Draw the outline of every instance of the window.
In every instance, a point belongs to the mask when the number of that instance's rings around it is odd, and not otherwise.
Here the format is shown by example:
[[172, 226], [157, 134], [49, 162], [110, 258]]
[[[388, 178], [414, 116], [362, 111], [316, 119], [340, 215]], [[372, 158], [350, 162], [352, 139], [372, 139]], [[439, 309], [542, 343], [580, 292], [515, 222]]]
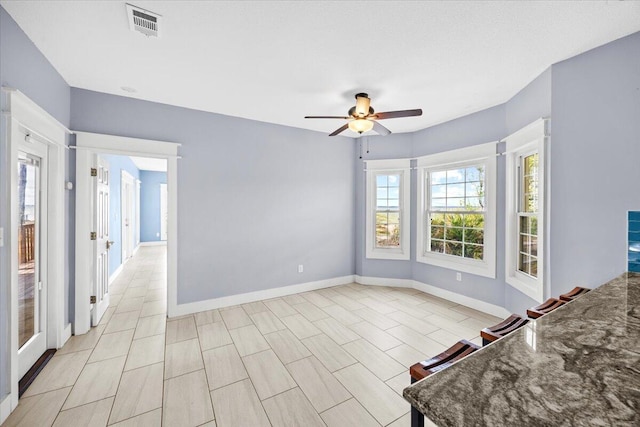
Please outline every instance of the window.
[[410, 201], [409, 184], [409, 160], [390, 160], [366, 161], [367, 173], [366, 244], [366, 258], [409, 260], [409, 205]]
[[518, 246], [519, 250], [518, 261], [518, 271], [522, 272], [532, 277], [537, 277], [537, 238], [538, 234], [537, 230], [538, 216], [538, 165], [539, 153], [535, 152], [525, 155], [519, 156], [518, 161], [518, 176], [519, 180], [518, 191], [518, 196], [519, 206], [517, 214], [518, 230]]
[[430, 242], [428, 250], [455, 256], [482, 260], [484, 249], [484, 164], [476, 164], [471, 166], [430, 172], [427, 180], [430, 192], [427, 224], [430, 228], [429, 238]]
[[418, 159], [419, 172], [418, 218], [417, 261], [488, 277], [495, 277], [495, 187], [496, 163], [495, 142], [428, 156]]
[[375, 172], [376, 190], [375, 233], [375, 244], [376, 248], [400, 248], [400, 242], [400, 173]]
[[506, 161], [507, 171], [506, 194], [506, 282], [537, 301], [543, 302], [544, 270], [544, 262], [543, 251], [545, 243], [544, 221], [545, 205], [545, 152], [547, 121], [541, 119], [506, 138]]

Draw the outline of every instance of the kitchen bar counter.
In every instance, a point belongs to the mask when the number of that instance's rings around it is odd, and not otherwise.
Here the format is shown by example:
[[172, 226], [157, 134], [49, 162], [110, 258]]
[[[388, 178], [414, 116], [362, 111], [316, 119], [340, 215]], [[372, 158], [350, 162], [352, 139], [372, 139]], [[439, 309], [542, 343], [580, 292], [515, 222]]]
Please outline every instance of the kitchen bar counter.
[[439, 426], [640, 426], [640, 273], [626, 273], [619, 277], [535, 321], [531, 322], [508, 336], [476, 352], [455, 364], [404, 389], [404, 398]]

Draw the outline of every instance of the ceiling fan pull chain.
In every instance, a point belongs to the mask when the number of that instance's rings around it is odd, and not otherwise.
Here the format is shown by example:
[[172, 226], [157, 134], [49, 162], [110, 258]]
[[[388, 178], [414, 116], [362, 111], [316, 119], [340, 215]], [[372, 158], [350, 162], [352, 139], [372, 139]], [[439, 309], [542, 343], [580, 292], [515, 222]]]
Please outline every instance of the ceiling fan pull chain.
[[369, 147], [370, 149], [369, 142], [369, 138], [367, 135], [366, 139], [367, 145], [367, 149], [366, 153], [369, 154], [370, 150]]
[[360, 151], [359, 159], [362, 159], [363, 155], [362, 157], [362, 149], [363, 151], [362, 143], [362, 139], [360, 139], [359, 142], [359, 153]]

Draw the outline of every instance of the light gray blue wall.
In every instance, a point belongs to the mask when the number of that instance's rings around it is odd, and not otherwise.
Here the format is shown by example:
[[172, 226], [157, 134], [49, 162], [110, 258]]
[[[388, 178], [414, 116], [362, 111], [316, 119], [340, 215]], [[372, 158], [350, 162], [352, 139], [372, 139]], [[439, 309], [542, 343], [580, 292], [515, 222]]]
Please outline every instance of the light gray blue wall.
[[[109, 240], [113, 242], [109, 250], [109, 277], [122, 265], [122, 177], [122, 171], [126, 171], [137, 181], [140, 177], [140, 171], [130, 158], [131, 157], [118, 155], [103, 155], [102, 157], [109, 163], [109, 231]], [[135, 219], [131, 219], [131, 225], [134, 229], [139, 226]]]
[[576, 285], [594, 287], [626, 271], [626, 228], [627, 210], [640, 210], [640, 32], [629, 36], [552, 66], [551, 217], [551, 277], [552, 295], [564, 292]]
[[162, 218], [161, 203], [161, 184], [167, 184], [167, 173], [163, 172], [142, 170], [139, 177], [141, 182], [140, 187], [140, 242], [147, 242], [161, 241]]
[[[1, 85], [18, 89], [46, 110], [65, 126], [69, 126], [70, 110], [70, 88], [66, 83], [5, 10], [0, 5], [0, 81]], [[9, 277], [7, 276], [10, 248], [6, 247], [0, 248], [0, 401], [9, 390], [8, 375], [8, 367], [9, 331], [8, 327], [9, 305]], [[7, 157], [6, 123], [3, 115], [0, 124], [0, 226], [5, 229], [5, 236], [8, 232], [8, 192], [6, 171], [8, 170]], [[4, 111], [7, 107], [5, 94], [1, 94], [0, 109]], [[65, 293], [69, 293], [69, 272], [65, 270]], [[64, 311], [68, 320], [68, 305]], [[69, 240], [65, 244], [69, 249]]]
[[[326, 134], [104, 94], [73, 88], [71, 124], [77, 130], [182, 143], [178, 174], [178, 303], [184, 303], [354, 274], [354, 199], [353, 140], [342, 137], [329, 138]], [[304, 273], [297, 273], [298, 264], [304, 264]]]
[[508, 101], [505, 105], [505, 124], [506, 130], [509, 134], [513, 133], [527, 125], [537, 118], [548, 117], [551, 115], [551, 92], [552, 88], [551, 83], [551, 67], [549, 67]]

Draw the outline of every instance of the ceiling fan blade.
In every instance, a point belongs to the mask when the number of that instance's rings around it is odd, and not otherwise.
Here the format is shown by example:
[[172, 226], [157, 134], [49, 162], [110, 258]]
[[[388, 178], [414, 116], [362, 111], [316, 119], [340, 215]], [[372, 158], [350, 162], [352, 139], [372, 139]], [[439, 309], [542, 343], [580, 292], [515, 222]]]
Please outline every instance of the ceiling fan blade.
[[335, 136], [346, 130], [348, 127], [348, 123], [347, 123], [330, 134], [328, 135], [331, 136]]
[[385, 119], [396, 118], [416, 116], [422, 116], [422, 109], [414, 109], [412, 110], [405, 110], [386, 112], [377, 113], [372, 116], [372, 118], [380, 120]]
[[377, 132], [379, 135], [384, 136], [388, 135], [392, 132], [391, 131], [379, 123], [375, 121], [373, 121], [374, 125], [373, 126], [373, 130]]
[[308, 119], [349, 119], [352, 117], [344, 116], [306, 116], [303, 118]]

